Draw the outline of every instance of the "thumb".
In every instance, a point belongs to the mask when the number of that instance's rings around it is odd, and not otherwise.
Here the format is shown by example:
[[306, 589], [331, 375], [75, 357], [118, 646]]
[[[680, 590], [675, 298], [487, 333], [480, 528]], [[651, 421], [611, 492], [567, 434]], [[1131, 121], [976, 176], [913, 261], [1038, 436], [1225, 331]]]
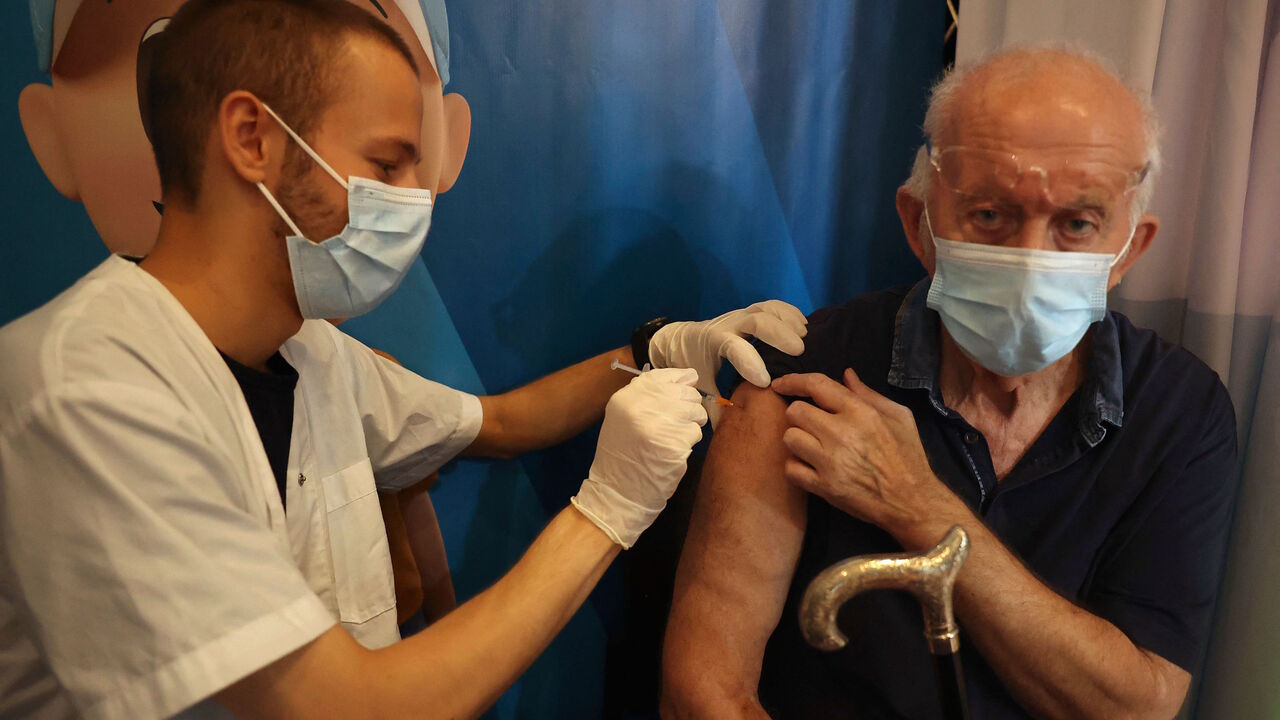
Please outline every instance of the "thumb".
[[768, 387], [770, 382], [770, 377], [764, 362], [759, 353], [748, 341], [739, 337], [732, 337], [725, 344], [723, 354], [743, 378], [755, 386], [763, 388]]

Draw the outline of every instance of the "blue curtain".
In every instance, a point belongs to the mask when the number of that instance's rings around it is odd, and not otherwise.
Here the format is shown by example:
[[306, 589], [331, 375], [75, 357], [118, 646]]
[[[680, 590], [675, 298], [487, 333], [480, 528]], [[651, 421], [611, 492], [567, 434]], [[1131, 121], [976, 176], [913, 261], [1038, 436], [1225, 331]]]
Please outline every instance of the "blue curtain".
[[[474, 392], [501, 392], [595, 353], [625, 344], [634, 325], [656, 315], [700, 319], [765, 298], [782, 297], [808, 312], [870, 290], [912, 281], [923, 274], [903, 240], [892, 200], [918, 143], [927, 87], [941, 73], [945, 7], [934, 0], [767, 0], [656, 2], [506, 0], [450, 3], [453, 91], [468, 98], [474, 115], [470, 152], [457, 185], [440, 199], [422, 262], [390, 302], [343, 327], [421, 373]], [[9, 225], [0, 256], [9, 277], [0, 287], [0, 321], [8, 321], [51, 297], [106, 255], [79, 207], [55, 194], [36, 166], [16, 120], [16, 97], [23, 84], [38, 80], [24, 3], [4, 3], [0, 21], [11, 59], [2, 75], [9, 111], [0, 115], [6, 162], [2, 212]], [[564, 506], [588, 469], [594, 440], [591, 433], [559, 448], [503, 463], [458, 462], [446, 469], [434, 493], [460, 598], [471, 597], [506, 571], [550, 516]], [[621, 641], [635, 609], [626, 554], [562, 635], [490, 714], [498, 718], [575, 718], [652, 714], [628, 689], [652, 680], [619, 673], [632, 647]]]

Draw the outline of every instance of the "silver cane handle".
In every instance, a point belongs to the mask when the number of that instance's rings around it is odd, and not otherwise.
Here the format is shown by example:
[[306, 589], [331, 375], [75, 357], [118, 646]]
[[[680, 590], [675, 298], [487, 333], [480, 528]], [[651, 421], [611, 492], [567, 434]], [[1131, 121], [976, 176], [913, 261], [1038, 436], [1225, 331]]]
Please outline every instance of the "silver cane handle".
[[800, 605], [800, 625], [806, 641], [816, 648], [830, 652], [844, 647], [848, 640], [835, 623], [838, 610], [853, 596], [865, 590], [880, 589], [897, 589], [911, 591], [921, 602], [924, 618], [924, 632], [933, 655], [953, 654], [959, 647], [959, 631], [955, 621], [952, 593], [956, 577], [969, 551], [969, 538], [961, 526], [953, 526], [937, 546], [925, 554], [901, 553], [853, 557], [829, 567], [810, 582]]

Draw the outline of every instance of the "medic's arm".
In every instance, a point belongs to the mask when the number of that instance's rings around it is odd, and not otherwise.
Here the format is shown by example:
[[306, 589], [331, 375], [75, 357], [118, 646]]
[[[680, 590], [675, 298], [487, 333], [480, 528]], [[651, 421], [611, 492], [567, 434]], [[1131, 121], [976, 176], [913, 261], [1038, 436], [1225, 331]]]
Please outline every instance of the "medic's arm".
[[787, 454], [782, 442], [785, 405], [778, 395], [743, 383], [732, 398], [738, 408], [725, 414], [714, 436], [704, 469], [676, 580], [672, 609], [664, 642], [662, 714], [664, 718], [767, 718], [756, 697], [765, 644], [779, 620], [801, 547], [806, 519], [806, 496], [785, 481], [782, 468]]
[[[507, 394], [481, 399], [484, 414], [481, 431], [465, 454], [510, 458], [527, 451], [557, 444], [575, 435], [598, 420], [609, 397], [629, 380], [628, 374], [610, 369], [612, 359], [635, 367], [634, 356], [628, 346], [592, 358]], [[655, 368], [692, 368], [698, 373], [698, 389], [711, 396], [720, 395], [714, 379], [723, 359], [727, 359], [745, 379], [759, 387], [767, 387], [770, 380], [764, 361], [748, 340], [753, 337], [793, 356], [803, 352], [807, 320], [797, 308], [779, 300], [770, 300], [726, 313], [708, 321], [668, 323], [651, 337], [647, 350]], [[715, 405], [704, 403], [715, 425], [722, 410]]]
[[218, 694], [217, 699], [235, 711], [249, 717], [476, 717], [519, 676], [575, 612], [621, 547], [630, 547], [659, 514], [685, 472], [686, 461], [707, 420], [690, 370], [666, 369], [639, 376], [610, 400], [591, 470], [570, 507], [555, 517], [516, 566], [492, 587], [409, 640], [375, 652], [364, 651], [342, 630], [330, 631], [303, 649], [271, 664]]
[[415, 636], [379, 651], [364, 650], [346, 631], [336, 626], [312, 642], [220, 692], [215, 698], [242, 718], [317, 717], [368, 718], [474, 718], [494, 702], [529, 665], [579, 607], [620, 548], [579, 511], [568, 507], [552, 520], [513, 569], [496, 584]]
[[612, 370], [610, 366], [614, 359], [629, 366], [635, 364], [630, 347], [623, 347], [591, 358], [506, 393], [480, 398], [483, 415], [480, 431], [474, 441], [464, 450], [463, 455], [509, 459], [529, 451], [552, 446], [568, 440], [600, 420], [609, 398], [633, 377], [628, 373]]

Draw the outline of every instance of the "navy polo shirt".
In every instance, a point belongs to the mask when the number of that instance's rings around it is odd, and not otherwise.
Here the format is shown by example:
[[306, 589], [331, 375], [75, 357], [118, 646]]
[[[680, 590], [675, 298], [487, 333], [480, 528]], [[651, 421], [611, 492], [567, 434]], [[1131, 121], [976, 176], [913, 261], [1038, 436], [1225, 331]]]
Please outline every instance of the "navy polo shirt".
[[[940, 317], [925, 305], [929, 279], [913, 287], [867, 295], [811, 315], [805, 353], [797, 358], [762, 348], [771, 375], [817, 371], [838, 380], [851, 367], [870, 388], [911, 409], [932, 469], [1044, 583], [1068, 599], [1117, 626], [1135, 643], [1190, 671], [1196, 668], [1205, 646], [1220, 576], [1236, 484], [1236, 433], [1232, 402], [1216, 374], [1191, 354], [1111, 311], [1090, 328], [1092, 345], [1085, 381], [1008, 475], [998, 483], [985, 437], [944, 403], [937, 381], [940, 353]], [[871, 591], [852, 599], [840, 613], [838, 622], [851, 641], [843, 650], [829, 654], [806, 646], [797, 623], [799, 601], [810, 580], [824, 568], [854, 555], [902, 551], [889, 534], [810, 496], [805, 539], [783, 616], [766, 649], [760, 688], [761, 700], [775, 718], [935, 718], [940, 710], [918, 602], [905, 592]], [[964, 638], [964, 618], [960, 618], [962, 651], [972, 715], [977, 718], [1026, 718], [981, 655]]]

